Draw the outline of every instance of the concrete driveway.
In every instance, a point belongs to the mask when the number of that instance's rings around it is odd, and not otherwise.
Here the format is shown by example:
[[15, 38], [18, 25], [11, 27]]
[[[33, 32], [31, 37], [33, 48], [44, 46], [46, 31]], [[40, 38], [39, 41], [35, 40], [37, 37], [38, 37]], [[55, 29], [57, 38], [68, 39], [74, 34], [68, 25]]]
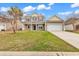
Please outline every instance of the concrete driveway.
[[57, 36], [63, 40], [67, 42], [75, 47], [79, 49], [79, 34], [74, 33], [70, 32], [60, 31], [53, 31], [55, 32], [51, 31], [51, 33]]

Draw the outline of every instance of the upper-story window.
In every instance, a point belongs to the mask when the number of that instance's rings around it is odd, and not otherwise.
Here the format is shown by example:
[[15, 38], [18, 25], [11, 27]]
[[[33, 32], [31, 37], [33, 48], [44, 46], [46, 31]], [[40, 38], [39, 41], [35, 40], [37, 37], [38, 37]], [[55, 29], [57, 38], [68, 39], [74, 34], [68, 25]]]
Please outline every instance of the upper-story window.
[[32, 17], [32, 21], [36, 22], [37, 21], [37, 17]]
[[38, 17], [38, 21], [43, 21], [43, 17]]
[[30, 19], [29, 18], [26, 19], [29, 23]]
[[30, 21], [35, 22], [39, 22], [43, 21], [44, 17], [41, 15], [35, 15], [31, 16], [26, 16], [26, 21], [32, 22]]
[[26, 21], [28, 22], [32, 20], [31, 19], [30, 17], [26, 17]]

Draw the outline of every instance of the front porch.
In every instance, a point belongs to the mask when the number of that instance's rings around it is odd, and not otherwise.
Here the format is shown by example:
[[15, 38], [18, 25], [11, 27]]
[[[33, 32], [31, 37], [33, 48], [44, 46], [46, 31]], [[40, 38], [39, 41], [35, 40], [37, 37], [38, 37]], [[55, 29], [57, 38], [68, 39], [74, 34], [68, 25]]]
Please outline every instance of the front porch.
[[25, 25], [25, 30], [45, 30], [45, 24], [25, 24], [24, 27]]

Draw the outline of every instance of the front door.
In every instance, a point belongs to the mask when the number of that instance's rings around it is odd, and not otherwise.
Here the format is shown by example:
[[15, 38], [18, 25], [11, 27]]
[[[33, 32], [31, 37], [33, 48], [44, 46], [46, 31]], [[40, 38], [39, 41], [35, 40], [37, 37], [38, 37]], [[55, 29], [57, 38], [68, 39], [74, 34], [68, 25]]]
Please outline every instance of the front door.
[[33, 30], [36, 30], [36, 25], [33, 25]]

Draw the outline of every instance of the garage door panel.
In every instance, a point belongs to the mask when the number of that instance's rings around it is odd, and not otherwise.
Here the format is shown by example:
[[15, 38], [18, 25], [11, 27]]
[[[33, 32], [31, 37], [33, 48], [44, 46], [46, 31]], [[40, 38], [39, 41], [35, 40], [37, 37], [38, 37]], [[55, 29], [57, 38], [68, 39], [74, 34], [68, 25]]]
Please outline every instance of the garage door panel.
[[62, 30], [62, 24], [48, 24], [47, 26], [47, 30], [50, 31], [54, 30], [54, 31], [58, 30]]

